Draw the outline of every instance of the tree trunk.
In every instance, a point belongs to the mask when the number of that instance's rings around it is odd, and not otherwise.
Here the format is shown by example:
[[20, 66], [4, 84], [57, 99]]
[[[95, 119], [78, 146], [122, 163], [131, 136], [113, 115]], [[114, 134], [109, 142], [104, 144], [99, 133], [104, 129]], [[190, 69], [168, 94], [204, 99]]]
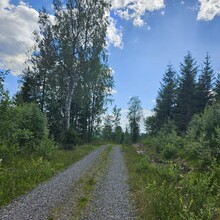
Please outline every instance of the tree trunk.
[[70, 123], [71, 111], [71, 106], [73, 98], [73, 95], [76, 83], [74, 81], [72, 77], [71, 76], [70, 81], [67, 89], [67, 93], [65, 102], [64, 119], [64, 132], [68, 131], [70, 127]]

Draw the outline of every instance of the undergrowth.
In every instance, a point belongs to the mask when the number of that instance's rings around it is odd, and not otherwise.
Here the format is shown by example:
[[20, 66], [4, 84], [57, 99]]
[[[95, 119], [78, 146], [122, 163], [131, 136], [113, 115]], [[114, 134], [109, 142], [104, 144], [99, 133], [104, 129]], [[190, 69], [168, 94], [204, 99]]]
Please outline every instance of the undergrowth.
[[79, 160], [92, 151], [98, 147], [90, 145], [85, 145], [77, 147], [70, 151], [58, 150], [53, 153], [53, 157], [48, 158], [41, 156], [33, 155], [28, 157], [23, 155], [18, 156], [14, 157], [5, 163], [0, 159], [0, 206], [5, 205], [10, 202], [15, 198], [34, 188], [38, 183], [45, 181], [52, 176], [58, 172], [62, 170], [73, 163]]
[[127, 164], [130, 174], [129, 182], [136, 201], [138, 219], [167, 220], [171, 219], [177, 220], [181, 219], [190, 220], [212, 220], [220, 218], [219, 212], [220, 196], [220, 191], [219, 187], [220, 181], [220, 168], [215, 161], [212, 164], [206, 171], [192, 170], [189, 172], [183, 172], [181, 168], [173, 161], [166, 161], [166, 163], [152, 163], [151, 159], [146, 155], [137, 154], [135, 148], [130, 146], [123, 147]]

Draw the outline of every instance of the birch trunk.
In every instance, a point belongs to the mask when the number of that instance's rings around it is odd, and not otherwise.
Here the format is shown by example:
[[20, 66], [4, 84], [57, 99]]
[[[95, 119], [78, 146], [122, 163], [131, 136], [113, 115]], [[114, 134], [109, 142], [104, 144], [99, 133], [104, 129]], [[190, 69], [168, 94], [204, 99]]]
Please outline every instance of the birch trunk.
[[68, 86], [66, 99], [65, 102], [64, 119], [64, 132], [69, 130], [70, 126], [71, 109], [72, 99], [73, 101], [73, 96], [76, 84], [76, 82], [74, 82], [73, 78], [71, 78]]

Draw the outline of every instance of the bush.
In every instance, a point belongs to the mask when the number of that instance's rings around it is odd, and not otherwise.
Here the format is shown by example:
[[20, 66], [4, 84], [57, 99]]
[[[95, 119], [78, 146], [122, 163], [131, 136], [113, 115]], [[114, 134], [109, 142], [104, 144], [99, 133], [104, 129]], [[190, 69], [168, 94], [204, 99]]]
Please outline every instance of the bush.
[[172, 144], [168, 143], [169, 144], [166, 144], [162, 152], [162, 155], [164, 159], [172, 159], [176, 158], [178, 154], [177, 147]]
[[17, 114], [16, 117], [17, 118], [15, 126], [16, 130], [14, 134], [14, 138], [13, 140], [14, 142], [19, 144], [19, 146], [24, 147], [28, 146], [27, 147], [32, 149], [36, 146], [40, 145], [48, 135], [47, 120], [45, 114], [43, 114], [35, 104], [26, 104], [20, 107], [16, 107]]
[[0, 130], [0, 152], [2, 156], [4, 161], [8, 160], [11, 157], [19, 152], [27, 154], [37, 153], [39, 156], [43, 156], [47, 158], [51, 157], [56, 148], [53, 142], [48, 139], [48, 135], [47, 120], [45, 115], [39, 109], [37, 105], [33, 104], [25, 104], [21, 106], [13, 106], [11, 102], [7, 102], [7, 106], [5, 102], [5, 104], [0, 106], [0, 113], [2, 113], [0, 116], [1, 127]]
[[4, 163], [6, 163], [12, 159], [19, 151], [19, 150], [18, 146], [14, 145], [13, 145], [9, 147], [4, 143], [0, 143], [0, 160]]
[[45, 138], [43, 142], [38, 146], [35, 149], [36, 155], [42, 157], [44, 157], [46, 159], [52, 159], [54, 157], [55, 153], [58, 149], [59, 148], [55, 145], [54, 141], [48, 138]]
[[178, 136], [176, 132], [174, 127], [169, 124], [166, 124], [157, 134], [157, 135], [151, 137], [146, 140], [145, 143], [153, 145], [155, 149], [156, 153], [161, 153], [162, 155], [165, 159], [169, 159], [174, 158], [178, 156], [178, 152], [183, 148], [184, 144], [184, 140], [182, 137]]
[[220, 104], [215, 104], [211, 106], [206, 108], [203, 114], [194, 116], [189, 126], [186, 137], [186, 144], [187, 142], [186, 148], [190, 153], [195, 155], [196, 157], [209, 163], [211, 162], [212, 158], [216, 158], [220, 161]]

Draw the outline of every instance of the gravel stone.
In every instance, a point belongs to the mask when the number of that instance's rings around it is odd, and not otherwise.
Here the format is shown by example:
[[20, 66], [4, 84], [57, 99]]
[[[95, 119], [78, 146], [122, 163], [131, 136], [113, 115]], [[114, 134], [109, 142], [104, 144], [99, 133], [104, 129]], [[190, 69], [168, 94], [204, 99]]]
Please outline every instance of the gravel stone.
[[48, 218], [50, 211], [63, 202], [64, 202], [73, 184], [77, 182], [92, 165], [97, 157], [97, 156], [107, 147], [103, 146], [85, 157], [68, 168], [64, 171], [53, 177], [47, 182], [39, 185], [33, 190], [25, 195], [15, 200], [10, 204], [0, 210], [0, 219], [5, 220], [43, 220]]
[[94, 192], [93, 199], [90, 205], [85, 212], [85, 213], [81, 219], [86, 220], [84, 219], [93, 220], [97, 220], [102, 219], [100, 220], [118, 219], [122, 220], [131, 219], [136, 219], [135, 216], [134, 207], [131, 202], [131, 198], [129, 192], [129, 187], [127, 182], [128, 178], [128, 173], [125, 165], [123, 156], [120, 147], [113, 147], [112, 152], [110, 163], [107, 169], [106, 174], [103, 178], [97, 185]]

